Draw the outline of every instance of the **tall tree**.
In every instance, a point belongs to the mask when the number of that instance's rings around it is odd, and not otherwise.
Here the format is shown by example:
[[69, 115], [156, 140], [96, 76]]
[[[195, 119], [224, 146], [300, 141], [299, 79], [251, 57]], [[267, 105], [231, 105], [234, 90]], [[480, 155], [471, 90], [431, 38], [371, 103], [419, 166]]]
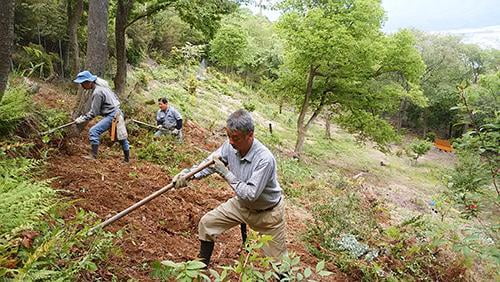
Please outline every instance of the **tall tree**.
[[271, 78], [275, 78], [278, 69], [283, 60], [282, 43], [273, 25], [267, 18], [254, 15], [249, 9], [242, 8], [224, 17], [221, 22], [221, 28], [219, 28], [210, 44], [210, 55], [213, 60], [217, 62], [220, 66], [232, 69], [236, 69], [238, 73], [242, 74], [247, 82], [259, 82], [263, 77]]
[[108, 0], [89, 0], [88, 25], [88, 39], [86, 55], [85, 68], [89, 70], [93, 73], [99, 76], [103, 76], [106, 69], [108, 57], [108, 5], [109, 7]]
[[[89, 0], [88, 25], [88, 39], [86, 57], [85, 68], [94, 74], [99, 76], [103, 76], [107, 65], [108, 53], [108, 40], [107, 36], [108, 26], [108, 0]], [[88, 110], [90, 106], [89, 99], [90, 94], [89, 91], [81, 91], [81, 95], [78, 95], [78, 99], [77, 106], [73, 114], [74, 117], [81, 115]]]
[[247, 49], [248, 41], [248, 37], [244, 30], [239, 25], [225, 25], [218, 30], [214, 38], [210, 43], [211, 47], [210, 53], [220, 66], [225, 67], [227, 73], [228, 72], [236, 67], [245, 60], [245, 52]]
[[212, 37], [218, 25], [221, 15], [229, 13], [236, 8], [239, 1], [223, 0], [194, 0], [190, 1], [170, 0], [157, 0], [144, 4], [131, 0], [118, 0], [117, 7], [115, 32], [116, 40], [117, 68], [117, 72], [114, 79], [116, 92], [120, 96], [125, 89], [127, 72], [126, 63], [126, 29], [136, 22], [142, 19], [155, 14], [169, 7], [174, 7], [179, 13], [182, 19], [193, 26], [202, 30], [206, 34], [208, 38]]
[[418, 108], [413, 105], [409, 105], [406, 110], [406, 114], [409, 123], [405, 126], [421, 129], [424, 136], [429, 129], [437, 133], [438, 137], [443, 138], [448, 138], [451, 136], [453, 127], [458, 121], [458, 112], [450, 109], [458, 103], [458, 98], [456, 94], [456, 86], [464, 80], [473, 80], [472, 74], [474, 69], [478, 69], [479, 65], [474, 68], [464, 51], [463, 45], [460, 41], [460, 37], [429, 34], [417, 31], [413, 31], [416, 38], [417, 47], [425, 63], [426, 68], [422, 77], [421, 84], [424, 95], [428, 99], [429, 107], [425, 108]]
[[2, 7], [0, 10], [0, 60], [0, 103], [2, 99], [5, 89], [6, 89], [11, 62], [11, 54], [14, 36], [14, 0], [0, 0], [0, 7]]
[[78, 40], [78, 28], [83, 12], [83, 0], [68, 0], [67, 5], [67, 16], [68, 18], [67, 29], [69, 41], [68, 50], [68, 60], [67, 64], [70, 70], [70, 77], [76, 75], [80, 69], [79, 45]]
[[128, 25], [128, 16], [133, 4], [133, 0], [118, 0], [117, 6], [115, 26], [116, 53], [117, 65], [117, 69], [114, 81], [115, 86], [115, 90], [118, 95], [122, 94], [124, 90], [126, 82], [127, 71], [126, 60], [126, 39], [125, 32]]
[[393, 38], [385, 38], [380, 31], [384, 13], [379, 0], [316, 1], [299, 0], [295, 1], [283, 1], [286, 12], [277, 25], [285, 42], [285, 61], [280, 70], [280, 75], [275, 85], [289, 97], [293, 97], [300, 110], [297, 122], [297, 139], [294, 153], [300, 154], [306, 137], [306, 133], [325, 106], [336, 104], [339, 123], [359, 137], [371, 139], [383, 146], [396, 138], [393, 128], [380, 116], [386, 112], [394, 110], [399, 99], [406, 95], [416, 98], [421, 96], [417, 83], [423, 68], [422, 60], [412, 52], [410, 58], [406, 60], [396, 54], [413, 48], [410, 41], [403, 35]]

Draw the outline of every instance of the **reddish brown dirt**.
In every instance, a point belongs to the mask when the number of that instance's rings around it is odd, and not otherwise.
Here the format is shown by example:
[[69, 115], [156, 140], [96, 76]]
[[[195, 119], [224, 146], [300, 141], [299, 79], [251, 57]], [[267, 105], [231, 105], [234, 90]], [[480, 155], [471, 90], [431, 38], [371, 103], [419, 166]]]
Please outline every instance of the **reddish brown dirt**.
[[[70, 113], [75, 106], [77, 95], [68, 95], [67, 91], [60, 88], [56, 88], [52, 85], [47, 83], [40, 80], [34, 80], [30, 83], [36, 83], [40, 87], [38, 93], [32, 97], [35, 102], [49, 108], [59, 109], [63, 109]], [[74, 91], [76, 94], [76, 87]]]
[[[124, 237], [115, 239], [117, 250], [107, 259], [99, 265], [99, 269], [94, 277], [86, 276], [88, 280], [103, 280], [108, 281], [115, 275], [121, 280], [133, 279], [139, 281], [150, 281], [151, 262], [161, 260], [183, 261], [196, 258], [198, 251], [197, 226], [199, 219], [206, 213], [231, 197], [233, 193], [224, 181], [215, 175], [201, 181], [193, 181], [188, 188], [168, 192], [109, 226], [107, 230], [113, 232], [124, 229]], [[48, 162], [44, 177], [54, 179], [51, 185], [63, 195], [75, 200], [74, 209], [82, 209], [96, 213], [103, 220], [126, 208], [169, 183], [172, 178], [160, 166], [136, 159], [132, 149], [132, 163], [126, 164], [121, 162], [122, 157], [118, 144], [111, 147], [104, 145], [100, 146], [100, 158], [92, 162], [83, 158], [88, 152], [89, 146], [85, 131], [80, 138], [67, 140], [54, 156]], [[302, 211], [289, 204], [287, 208], [287, 229], [289, 251], [294, 252], [300, 256], [304, 267], [316, 265], [317, 259], [309, 253], [300, 239], [301, 234], [305, 231], [307, 222], [311, 218], [305, 218]], [[238, 228], [232, 228], [219, 237], [214, 251], [212, 267], [232, 264], [238, 257], [240, 252], [241, 236]], [[188, 146], [207, 153], [217, 148], [225, 138], [220, 132], [212, 133], [192, 122], [186, 122], [185, 127], [185, 141]], [[51, 108], [62, 108], [70, 112], [77, 97], [68, 95], [64, 91], [46, 83], [39, 82], [40, 90], [35, 96], [36, 103]], [[338, 281], [347, 280], [343, 274], [329, 267], [335, 274], [321, 281]], [[67, 218], [73, 214], [74, 210], [68, 209]]]

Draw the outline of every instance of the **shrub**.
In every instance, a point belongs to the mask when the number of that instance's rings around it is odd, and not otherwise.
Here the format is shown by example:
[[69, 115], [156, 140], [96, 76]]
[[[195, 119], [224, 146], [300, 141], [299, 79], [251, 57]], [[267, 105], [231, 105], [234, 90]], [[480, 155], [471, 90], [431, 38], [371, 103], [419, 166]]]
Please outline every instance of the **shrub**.
[[91, 272], [97, 270], [96, 261], [104, 259], [112, 244], [112, 235], [102, 231], [92, 237], [88, 236], [89, 229], [96, 221], [88, 214], [80, 210], [71, 220], [64, 221], [58, 214], [63, 206], [59, 203], [54, 190], [49, 187], [48, 182], [33, 181], [29, 179], [40, 162], [23, 158], [3, 158], [0, 154], [0, 281], [32, 281], [36, 280], [57, 281], [79, 280], [78, 277], [82, 271]]
[[190, 76], [187, 80], [187, 87], [186, 87], [189, 94], [194, 95], [198, 86], [198, 81], [194, 76]]
[[25, 118], [28, 113], [28, 109], [29, 103], [28, 98], [29, 98], [27, 89], [25, 85], [19, 84], [15, 84], [12, 80], [7, 89], [3, 98], [0, 102], [0, 135], [5, 135], [14, 130], [22, 119]]
[[[300, 257], [292, 253], [281, 258], [279, 264], [272, 261], [272, 258], [261, 256], [259, 252], [262, 247], [272, 240], [272, 237], [268, 235], [260, 235], [256, 232], [251, 231], [245, 245], [245, 250], [235, 262], [233, 265], [223, 266], [220, 273], [214, 269], [210, 269], [210, 274], [214, 279], [212, 280], [203, 272], [205, 264], [199, 261], [190, 261], [179, 263], [169, 261], [157, 262], [153, 264], [153, 271], [152, 276], [163, 281], [169, 281], [173, 278], [177, 281], [214, 281], [218, 282], [227, 281], [231, 281], [230, 278], [238, 275], [240, 281], [269, 281], [273, 279], [281, 281], [311, 281], [313, 275], [324, 277], [330, 276], [332, 273], [325, 270], [325, 261], [319, 261], [314, 269], [308, 267], [302, 270], [299, 266], [300, 261]], [[280, 278], [278, 274], [285, 276]]]
[[424, 139], [429, 142], [434, 142], [436, 138], [437, 137], [435, 133], [431, 131], [430, 131], [426, 133]]
[[308, 167], [304, 164], [294, 159], [286, 159], [282, 160], [279, 160], [278, 170], [280, 182], [285, 193], [289, 197], [300, 197], [304, 192], [304, 188], [312, 179], [312, 169]]
[[147, 140], [139, 140], [137, 141], [140, 147], [137, 150], [137, 154], [138, 158], [156, 163], [161, 165], [165, 165], [169, 163], [172, 158], [174, 152], [173, 144], [164, 141], [169, 137], [164, 135], [165, 138], [158, 138], [154, 139], [153, 137], [144, 138]]
[[256, 104], [251, 101], [247, 101], [243, 103], [243, 105], [244, 109], [248, 111], [249, 112], [253, 112], [256, 108]]
[[[42, 108], [38, 113], [37, 121], [39, 122], [39, 127], [38, 125], [40, 131], [46, 131], [69, 122], [70, 118], [67, 112], [63, 110], [59, 109], [50, 109]], [[43, 135], [42, 140], [45, 144], [55, 139], [61, 139], [64, 135], [64, 130], [59, 130], [47, 135]]]
[[386, 281], [411, 280], [440, 280], [444, 281], [464, 276], [466, 269], [462, 256], [457, 255], [449, 256], [444, 254], [451, 251], [441, 242], [442, 234], [438, 232], [433, 233], [431, 226], [427, 220], [421, 216], [411, 218], [398, 225], [384, 227], [377, 222], [376, 218], [382, 216], [377, 202], [370, 202], [356, 191], [346, 191], [327, 203], [317, 207], [314, 212], [315, 223], [309, 227], [306, 240], [310, 243], [309, 250], [318, 257], [335, 263], [339, 269], [349, 274], [355, 280], [373, 281], [382, 280]]
[[481, 161], [481, 157], [473, 152], [465, 150], [458, 153], [458, 161], [454, 169], [448, 177], [447, 182], [447, 186], [452, 197], [461, 207], [460, 211], [465, 218], [477, 217], [478, 213], [482, 209], [481, 202], [485, 200], [483, 197], [491, 181], [491, 176], [485, 163]]
[[423, 140], [416, 140], [410, 144], [408, 150], [407, 149], [408, 156], [410, 156], [414, 161], [416, 165], [418, 158], [424, 155], [432, 148], [432, 144], [430, 142]]
[[176, 65], [184, 64], [191, 65], [198, 63], [201, 58], [204, 54], [207, 45], [194, 45], [188, 42], [181, 48], [173, 47], [170, 53], [171, 57], [171, 61]]
[[57, 54], [51, 53], [47, 53], [42, 46], [30, 43], [28, 46], [23, 46], [21, 50], [13, 55], [13, 60], [14, 64], [20, 71], [24, 76], [30, 76], [35, 75], [41, 78], [45, 78], [49, 77], [54, 74], [54, 65], [59, 62], [59, 58]]
[[46, 183], [38, 183], [29, 181], [24, 175], [32, 171], [38, 162], [32, 160], [20, 158], [8, 159], [0, 160], [0, 233], [5, 233], [13, 230], [17, 230], [32, 226], [37, 221], [39, 217], [47, 213], [55, 202], [54, 199], [55, 191], [50, 188]]

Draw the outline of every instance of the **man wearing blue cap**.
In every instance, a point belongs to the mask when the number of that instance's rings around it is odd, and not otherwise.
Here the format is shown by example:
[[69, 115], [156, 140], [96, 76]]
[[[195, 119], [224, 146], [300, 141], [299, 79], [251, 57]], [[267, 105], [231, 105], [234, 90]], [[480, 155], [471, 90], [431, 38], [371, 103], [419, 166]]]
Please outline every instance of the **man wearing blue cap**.
[[130, 154], [129, 147], [128, 138], [123, 118], [123, 114], [119, 107], [120, 103], [115, 93], [108, 87], [106, 82], [94, 75], [88, 71], [81, 71], [73, 82], [80, 84], [86, 90], [92, 91], [91, 95], [92, 99], [91, 108], [88, 113], [80, 116], [74, 121], [77, 125], [89, 121], [99, 114], [104, 117], [89, 130], [89, 138], [91, 146], [91, 154], [89, 158], [93, 159], [97, 159], [98, 148], [100, 141], [100, 135], [110, 128], [114, 119], [118, 120], [117, 127], [117, 138], [121, 145], [124, 153], [124, 161], [128, 163]]

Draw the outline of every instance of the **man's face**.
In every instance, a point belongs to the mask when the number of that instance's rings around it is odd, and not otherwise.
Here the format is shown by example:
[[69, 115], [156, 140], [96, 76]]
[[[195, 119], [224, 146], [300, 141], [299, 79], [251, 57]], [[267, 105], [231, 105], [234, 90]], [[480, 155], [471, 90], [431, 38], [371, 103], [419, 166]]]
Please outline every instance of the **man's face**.
[[168, 108], [168, 103], [164, 103], [160, 101], [158, 104], [160, 109], [163, 111], [167, 110]]
[[94, 84], [90, 81], [85, 81], [81, 83], [81, 85], [84, 89], [88, 90], [92, 88], [92, 84]]
[[226, 132], [228, 136], [230, 145], [239, 152], [241, 156], [243, 156], [247, 153], [251, 146], [253, 142], [253, 132], [246, 133], [236, 130], [230, 130], [226, 127]]

